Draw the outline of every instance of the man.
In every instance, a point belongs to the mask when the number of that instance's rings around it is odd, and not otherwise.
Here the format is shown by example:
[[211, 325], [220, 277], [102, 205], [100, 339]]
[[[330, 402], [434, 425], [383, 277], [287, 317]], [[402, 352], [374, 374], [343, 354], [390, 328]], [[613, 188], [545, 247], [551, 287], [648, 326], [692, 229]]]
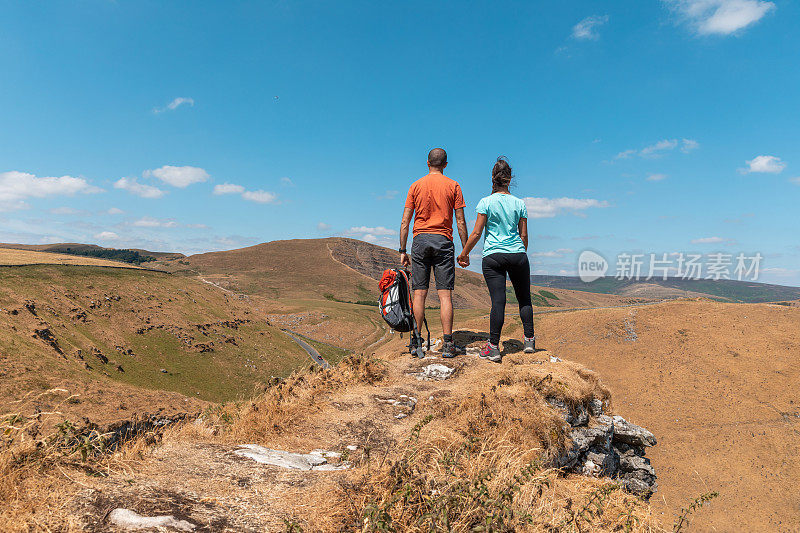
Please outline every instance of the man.
[[[453, 317], [452, 293], [455, 282], [455, 260], [452, 225], [454, 212], [463, 248], [468, 236], [464, 212], [465, 204], [460, 186], [457, 182], [443, 175], [443, 171], [447, 165], [447, 155], [444, 149], [436, 148], [428, 153], [428, 175], [414, 182], [409, 189], [400, 230], [400, 262], [405, 267], [412, 265], [413, 310], [416, 322], [420, 328], [425, 318], [425, 304], [428, 293], [431, 269], [433, 269], [440, 306], [440, 315], [443, 333], [442, 357], [455, 357], [456, 352], [452, 337]], [[411, 335], [411, 354], [423, 359], [422, 337]], [[406, 249], [409, 226], [414, 216], [413, 239], [410, 259]]]

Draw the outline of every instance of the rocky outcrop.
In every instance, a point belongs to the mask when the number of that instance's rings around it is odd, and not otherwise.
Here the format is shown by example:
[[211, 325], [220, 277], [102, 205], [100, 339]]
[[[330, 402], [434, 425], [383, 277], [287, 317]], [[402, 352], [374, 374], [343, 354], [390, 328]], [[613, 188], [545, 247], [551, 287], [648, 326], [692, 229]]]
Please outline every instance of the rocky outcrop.
[[647, 499], [657, 490], [657, 477], [653, 468], [645, 455], [645, 448], [656, 445], [657, 441], [654, 435], [646, 429], [627, 421], [620, 416], [610, 416], [603, 414], [604, 404], [598, 399], [591, 400], [587, 406], [581, 405], [574, 406], [556, 398], [548, 398], [547, 402], [568, 424], [571, 443], [563, 453], [554, 460], [556, 466], [567, 471], [595, 477], [607, 477], [617, 479], [626, 490]]

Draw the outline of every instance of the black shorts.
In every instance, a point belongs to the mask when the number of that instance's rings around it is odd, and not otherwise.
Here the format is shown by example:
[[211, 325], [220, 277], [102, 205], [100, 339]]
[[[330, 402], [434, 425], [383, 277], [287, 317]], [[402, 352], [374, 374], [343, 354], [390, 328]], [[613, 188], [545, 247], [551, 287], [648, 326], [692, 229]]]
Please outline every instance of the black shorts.
[[453, 241], [442, 235], [436, 234], [423, 234], [414, 237], [411, 250], [412, 272], [411, 284], [413, 290], [427, 290], [429, 286], [431, 268], [433, 268], [437, 290], [454, 290], [455, 280], [455, 258]]

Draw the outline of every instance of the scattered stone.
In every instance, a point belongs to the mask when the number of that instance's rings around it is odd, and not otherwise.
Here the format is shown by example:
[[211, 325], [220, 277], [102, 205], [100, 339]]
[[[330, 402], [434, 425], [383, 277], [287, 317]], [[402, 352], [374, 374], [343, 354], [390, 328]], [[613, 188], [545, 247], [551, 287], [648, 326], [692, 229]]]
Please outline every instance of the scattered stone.
[[167, 370], [163, 368], [162, 369], [161, 367], [160, 372], [166, 374], [167, 372]]
[[420, 380], [437, 380], [439, 381], [448, 379], [454, 373], [454, 369], [445, 365], [437, 363], [433, 363], [422, 368], [421, 372], [416, 376]]
[[59, 345], [57, 340], [55, 336], [49, 328], [50, 327], [44, 327], [39, 329], [35, 329], [34, 332], [33, 337], [39, 339], [43, 341], [54, 349], [58, 354], [63, 354], [63, 352]]
[[136, 530], [156, 528], [171, 528], [180, 531], [195, 531], [196, 525], [184, 520], [179, 520], [171, 515], [165, 515], [150, 517], [143, 516], [131, 510], [122, 508], [116, 508], [109, 515], [109, 519], [111, 523], [118, 527], [129, 530]]
[[602, 415], [603, 411], [603, 403], [600, 399], [593, 398], [589, 403], [589, 415], [596, 417]]
[[349, 463], [341, 463], [337, 465], [328, 464], [327, 457], [322, 453], [336, 453], [322, 450], [314, 450], [318, 453], [310, 453], [306, 454], [289, 452], [265, 448], [261, 446], [252, 444], [241, 445], [233, 454], [248, 458], [262, 464], [267, 464], [284, 468], [307, 471], [312, 470], [339, 470], [349, 468]]

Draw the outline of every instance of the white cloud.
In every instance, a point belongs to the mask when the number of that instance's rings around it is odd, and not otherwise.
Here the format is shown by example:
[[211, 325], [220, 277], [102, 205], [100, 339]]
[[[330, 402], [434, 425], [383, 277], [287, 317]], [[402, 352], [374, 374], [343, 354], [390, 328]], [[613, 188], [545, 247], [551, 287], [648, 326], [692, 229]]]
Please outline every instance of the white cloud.
[[688, 153], [699, 148], [699, 143], [695, 140], [691, 139], [687, 139], [683, 138], [681, 142], [681, 151], [684, 153]]
[[229, 183], [224, 183], [215, 185], [213, 192], [214, 195], [239, 194], [245, 192], [245, 188], [243, 186]]
[[114, 207], [112, 207], [106, 211], [106, 214], [111, 215], [117, 215], [124, 214], [124, 211], [118, 208]]
[[130, 193], [145, 198], [155, 199], [164, 196], [165, 191], [153, 186], [145, 184], [141, 184], [134, 178], [123, 177], [114, 183], [114, 188], [125, 190]]
[[383, 236], [396, 235], [398, 231], [381, 226], [373, 227], [361, 226], [359, 227], [352, 227], [348, 229], [346, 233], [352, 235], [367, 234], [371, 234], [379, 236]]
[[277, 199], [277, 195], [271, 192], [260, 190], [255, 191], [246, 191], [242, 194], [242, 198], [246, 200], [264, 204], [276, 203]]
[[567, 248], [561, 248], [559, 249], [550, 251], [536, 252], [530, 254], [531, 257], [560, 258], [563, 257], [567, 254], [573, 253], [574, 250]]
[[24, 200], [30, 198], [42, 198], [50, 196], [72, 196], [79, 193], [84, 194], [103, 192], [103, 190], [89, 184], [87, 180], [83, 178], [69, 176], [53, 177], [38, 177], [33, 174], [15, 171], [0, 172], [0, 210], [8, 210], [23, 209], [28, 207]]
[[294, 187], [294, 184], [292, 180], [288, 177], [282, 177], [280, 181], [285, 186]]
[[776, 7], [773, 2], [760, 0], [663, 0], [686, 19], [697, 33], [703, 35], [728, 35], [745, 28], [757, 22]]
[[104, 231], [94, 235], [95, 239], [108, 241], [113, 240], [119, 240], [120, 236], [116, 233], [109, 231]]
[[609, 20], [608, 14], [601, 16], [590, 16], [583, 19], [574, 26], [572, 30], [572, 37], [576, 39], [589, 39], [594, 40], [599, 38], [599, 34], [597, 30]]
[[680, 151], [684, 153], [688, 153], [699, 148], [699, 144], [696, 140], [683, 138], [679, 141], [678, 139], [664, 139], [645, 147], [640, 150], [632, 149], [625, 150], [617, 154], [614, 159], [628, 159], [635, 155], [646, 158], [653, 158], [662, 156], [666, 152], [671, 151], [680, 146]]
[[224, 184], [219, 184], [214, 187], [213, 194], [218, 195], [235, 194], [239, 194], [243, 199], [259, 203], [268, 204], [277, 203], [279, 197], [274, 193], [262, 190], [250, 191], [246, 190], [244, 186], [228, 183], [222, 183]]
[[647, 181], [661, 181], [667, 178], [667, 174], [660, 174], [656, 173], [658, 174], [651, 174], [647, 177]]
[[654, 156], [659, 155], [659, 151], [660, 152], [671, 150], [678, 146], [678, 141], [674, 139], [670, 140], [668, 139], [664, 139], [652, 145], [646, 147], [642, 149], [639, 153], [640, 156], [645, 157], [650, 157]]
[[714, 237], [709, 237], [699, 238], [691, 240], [691, 244], [715, 244], [725, 242], [726, 240], [722, 238], [717, 236], [712, 236]]
[[67, 215], [74, 216], [81, 215], [85, 216], [89, 214], [87, 211], [82, 210], [78, 210], [67, 206], [55, 208], [49, 210], [50, 213], [56, 215]]
[[380, 200], [391, 200], [395, 198], [396, 198], [399, 193], [399, 191], [395, 190], [388, 190], [383, 194], [378, 196], [377, 199]]
[[166, 111], [170, 110], [174, 110], [181, 106], [186, 105], [190, 106], [190, 107], [194, 105], [194, 99], [187, 97], [177, 97], [164, 107], [162, 108], [154, 108], [153, 112], [157, 114]]
[[740, 173], [781, 173], [786, 167], [786, 163], [781, 160], [781, 158], [774, 156], [761, 155], [754, 158], [754, 159], [746, 161], [748, 167], [743, 169], [739, 169]]
[[143, 177], [154, 177], [174, 187], [183, 188], [195, 183], [205, 182], [209, 179], [209, 175], [204, 169], [190, 166], [183, 166], [179, 167], [175, 166], [166, 165], [157, 169], [147, 170], [143, 173]]
[[564, 197], [560, 198], [549, 198], [527, 197], [523, 199], [527, 207], [529, 218], [551, 218], [563, 212], [572, 212], [574, 215], [581, 211], [591, 208], [602, 208], [609, 207], [608, 202], [594, 199], [577, 199]]
[[317, 230], [321, 232], [327, 232], [331, 230], [331, 225], [323, 222], [319, 222], [317, 225]]
[[396, 238], [391, 238], [397, 235], [398, 231], [381, 226], [374, 227], [361, 226], [357, 227], [352, 227], [343, 233], [344, 236], [360, 239], [370, 243], [388, 247], [396, 246]]
[[178, 226], [177, 222], [173, 220], [163, 219], [157, 219], [149, 216], [145, 216], [135, 221], [130, 224], [136, 227], [144, 227], [153, 228], [157, 227], [162, 228], [173, 228]]

